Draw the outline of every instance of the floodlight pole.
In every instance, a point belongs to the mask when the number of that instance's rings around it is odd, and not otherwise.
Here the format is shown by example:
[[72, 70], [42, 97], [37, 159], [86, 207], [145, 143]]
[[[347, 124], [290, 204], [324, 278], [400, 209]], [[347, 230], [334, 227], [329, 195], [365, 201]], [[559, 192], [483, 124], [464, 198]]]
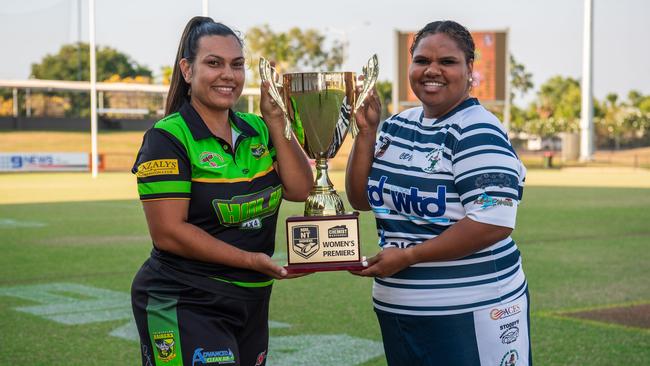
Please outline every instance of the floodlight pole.
[[580, 161], [591, 161], [594, 150], [593, 102], [592, 68], [593, 56], [592, 46], [593, 44], [593, 0], [584, 0], [584, 7], [583, 44], [583, 59], [581, 85], [581, 118], [580, 127], [581, 131], [580, 150]]
[[202, 16], [206, 17], [208, 16], [209, 8], [208, 0], [202, 0]]
[[91, 119], [91, 165], [92, 177], [96, 178], [98, 174], [98, 166], [97, 137], [97, 96], [96, 73], [95, 35], [95, 0], [89, 0], [89, 38], [90, 60], [90, 79]]

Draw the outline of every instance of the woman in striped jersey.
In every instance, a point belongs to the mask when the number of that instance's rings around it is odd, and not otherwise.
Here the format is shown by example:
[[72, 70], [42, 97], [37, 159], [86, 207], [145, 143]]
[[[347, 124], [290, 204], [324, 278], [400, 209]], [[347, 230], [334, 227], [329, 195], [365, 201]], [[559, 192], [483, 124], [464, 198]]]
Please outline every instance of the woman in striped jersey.
[[381, 252], [369, 260], [369, 267], [355, 274], [374, 277], [373, 302], [380, 326], [388, 365], [532, 365], [529, 336], [529, 298], [519, 250], [510, 235], [515, 225], [516, 211], [522, 196], [525, 169], [511, 145], [499, 120], [470, 96], [474, 56], [474, 42], [466, 28], [454, 21], [436, 21], [428, 24], [416, 34], [411, 50], [412, 62], [409, 68], [410, 86], [423, 105], [402, 112], [379, 124], [380, 105], [376, 94], [355, 115], [360, 130], [349, 159], [346, 180], [346, 191], [353, 208], [361, 210], [372, 210], [376, 217]]

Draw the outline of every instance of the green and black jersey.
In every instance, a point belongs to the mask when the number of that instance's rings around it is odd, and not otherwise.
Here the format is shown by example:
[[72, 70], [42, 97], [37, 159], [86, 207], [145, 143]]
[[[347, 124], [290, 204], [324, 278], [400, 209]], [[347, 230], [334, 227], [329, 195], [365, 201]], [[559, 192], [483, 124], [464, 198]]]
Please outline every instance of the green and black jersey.
[[[278, 175], [273, 166], [275, 153], [266, 124], [258, 115], [230, 111], [229, 118], [233, 133], [234, 146], [213, 135], [194, 108], [187, 101], [179, 111], [157, 122], [145, 135], [133, 169], [137, 177], [139, 194], [141, 201], [177, 199], [190, 200], [188, 222], [199, 227], [215, 237], [243, 250], [273, 255], [277, 216], [282, 197], [282, 186]], [[242, 287], [265, 287], [271, 283], [271, 278], [258, 272], [211, 263], [192, 260], [156, 249], [154, 244], [152, 258], [158, 260], [176, 276], [181, 275], [197, 285], [210, 286], [227, 282]]]

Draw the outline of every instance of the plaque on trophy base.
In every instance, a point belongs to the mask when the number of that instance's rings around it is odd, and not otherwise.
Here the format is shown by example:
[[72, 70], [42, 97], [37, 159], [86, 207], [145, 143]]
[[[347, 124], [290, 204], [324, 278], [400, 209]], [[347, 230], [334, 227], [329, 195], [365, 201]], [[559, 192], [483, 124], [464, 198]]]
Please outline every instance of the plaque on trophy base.
[[363, 260], [361, 256], [359, 238], [358, 211], [350, 214], [323, 216], [296, 216], [286, 219], [287, 239], [287, 253], [288, 263], [285, 267], [289, 273], [300, 273], [322, 271], [345, 270], [364, 270]]

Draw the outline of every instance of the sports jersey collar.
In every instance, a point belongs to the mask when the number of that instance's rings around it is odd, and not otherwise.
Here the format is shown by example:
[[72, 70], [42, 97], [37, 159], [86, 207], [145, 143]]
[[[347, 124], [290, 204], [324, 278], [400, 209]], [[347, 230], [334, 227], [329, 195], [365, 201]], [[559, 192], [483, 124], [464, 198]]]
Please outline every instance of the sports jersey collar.
[[[436, 120], [434, 124], [437, 124], [444, 120], [445, 120], [452, 116], [456, 113], [462, 110], [475, 105], [481, 105], [477, 98], [472, 97], [465, 100], [455, 107], [453, 109]], [[424, 110], [420, 113], [419, 122], [422, 123], [424, 116]]]
[[[212, 133], [208, 128], [198, 113], [187, 100], [185, 101], [181, 107], [179, 112], [185, 121], [195, 141], [196, 140], [204, 139], [215, 136]], [[235, 112], [229, 109], [229, 119], [237, 130], [244, 136], [248, 137], [259, 135], [249, 124], [242, 119], [238, 117]]]

